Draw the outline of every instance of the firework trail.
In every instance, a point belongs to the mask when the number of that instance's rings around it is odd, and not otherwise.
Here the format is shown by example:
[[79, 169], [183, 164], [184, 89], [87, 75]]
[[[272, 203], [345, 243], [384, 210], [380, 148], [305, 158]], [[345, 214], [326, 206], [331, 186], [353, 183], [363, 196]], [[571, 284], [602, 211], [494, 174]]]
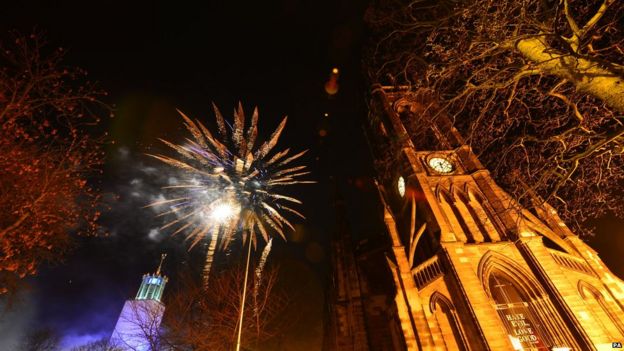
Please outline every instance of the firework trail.
[[245, 130], [246, 119], [240, 102], [234, 113], [233, 126], [228, 123], [213, 103], [218, 134], [214, 134], [203, 124], [197, 120], [193, 120], [180, 111], [185, 126], [191, 136], [182, 145], [159, 139], [175, 152], [175, 156], [156, 154], [149, 155], [178, 171], [178, 184], [164, 187], [168, 194], [166, 198], [148, 205], [166, 208], [157, 216], [171, 216], [172, 220], [168, 221], [161, 229], [171, 228], [173, 234], [184, 233], [192, 248], [205, 238], [210, 237], [204, 270], [204, 284], [207, 286], [214, 255], [218, 245], [222, 249], [228, 248], [236, 233], [241, 233], [243, 243], [250, 239], [255, 248], [259, 237], [269, 244], [272, 233], [277, 233], [285, 240], [285, 229], [295, 229], [284, 214], [288, 214], [306, 218], [291, 206], [302, 204], [300, 200], [282, 193], [284, 187], [313, 182], [300, 179], [309, 173], [304, 165], [294, 166], [292, 162], [303, 156], [307, 150], [294, 154], [289, 150], [273, 151], [288, 119], [283, 119], [276, 129], [264, 143], [257, 143], [258, 127], [258, 109], [254, 108], [249, 127]]
[[267, 243], [263, 251], [259, 262], [255, 270], [255, 274], [256, 278], [254, 284], [254, 289], [253, 293], [254, 297], [254, 307], [256, 316], [259, 316], [258, 310], [257, 299], [262, 278], [262, 273], [268, 257], [270, 253], [272, 245], [272, 237]]

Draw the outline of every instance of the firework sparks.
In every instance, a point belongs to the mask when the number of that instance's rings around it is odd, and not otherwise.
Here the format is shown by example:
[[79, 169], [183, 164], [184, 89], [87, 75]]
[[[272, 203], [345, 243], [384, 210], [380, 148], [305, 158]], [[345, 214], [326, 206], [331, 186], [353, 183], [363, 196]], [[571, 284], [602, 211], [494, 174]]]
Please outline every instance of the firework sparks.
[[254, 108], [249, 127], [245, 130], [246, 119], [240, 102], [234, 113], [234, 126], [228, 124], [214, 103], [218, 135], [213, 135], [207, 127], [197, 120], [193, 120], [180, 111], [185, 127], [191, 135], [184, 144], [175, 144], [165, 140], [160, 140], [177, 153], [176, 157], [163, 155], [149, 155], [179, 171], [178, 184], [163, 188], [169, 193], [166, 198], [148, 205], [166, 209], [160, 215], [173, 217], [161, 229], [171, 228], [174, 234], [184, 232], [191, 243], [191, 248], [210, 235], [210, 239], [204, 270], [204, 281], [207, 286], [210, 271], [217, 246], [227, 249], [236, 233], [241, 233], [243, 243], [250, 239], [255, 248], [259, 237], [268, 243], [272, 234], [276, 233], [285, 239], [285, 229], [295, 229], [284, 214], [288, 213], [303, 219], [303, 215], [291, 206], [301, 204], [298, 199], [279, 193], [286, 186], [312, 182], [300, 179], [309, 173], [304, 166], [292, 166], [293, 162], [301, 157], [306, 151], [293, 154], [289, 149], [275, 152], [274, 149], [287, 121], [286, 116], [267, 140], [256, 145], [258, 130], [258, 109]]
[[256, 316], [259, 317], [257, 299], [260, 287], [262, 280], [262, 273], [267, 261], [269, 253], [270, 253], [272, 245], [272, 239], [269, 239], [263, 251], [259, 262], [255, 270], [255, 278], [253, 294], [254, 300], [254, 308]]

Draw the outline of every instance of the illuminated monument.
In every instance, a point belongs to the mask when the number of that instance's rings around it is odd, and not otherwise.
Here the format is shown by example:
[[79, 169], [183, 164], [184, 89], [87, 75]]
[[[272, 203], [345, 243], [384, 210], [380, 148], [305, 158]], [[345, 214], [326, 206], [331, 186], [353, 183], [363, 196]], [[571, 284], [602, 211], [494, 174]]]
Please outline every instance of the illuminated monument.
[[159, 266], [154, 274], [144, 274], [141, 285], [134, 299], [126, 301], [115, 327], [110, 340], [112, 344], [124, 350], [141, 351], [153, 351], [158, 350], [158, 338], [160, 326], [165, 309], [165, 307], [161, 300], [168, 278], [165, 276], [161, 275], [161, 270], [166, 254], [162, 254]]
[[[377, 266], [385, 266], [392, 282], [385, 310], [389, 334], [393, 324], [399, 327], [402, 342], [379, 344], [371, 349], [388, 350], [611, 350], [612, 342], [624, 342], [624, 283], [612, 274], [593, 250], [568, 229], [551, 206], [538, 200], [531, 210], [522, 207], [495, 183], [446, 116], [431, 117], [426, 108], [429, 104], [422, 96], [399, 89], [378, 87], [374, 90], [366, 132], [375, 160], [391, 160], [378, 169], [379, 188], [386, 231], [385, 256]], [[408, 135], [403, 121], [417, 121], [422, 133]], [[366, 332], [372, 342], [370, 318], [367, 314]], [[368, 311], [366, 292], [357, 292]], [[367, 269], [359, 269], [359, 274], [366, 279]]]

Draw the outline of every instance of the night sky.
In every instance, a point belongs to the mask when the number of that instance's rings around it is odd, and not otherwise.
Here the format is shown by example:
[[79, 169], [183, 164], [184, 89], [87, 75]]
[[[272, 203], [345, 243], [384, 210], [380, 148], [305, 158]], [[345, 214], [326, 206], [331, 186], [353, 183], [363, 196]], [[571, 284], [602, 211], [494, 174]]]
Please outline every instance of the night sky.
[[[202, 5], [167, 1], [86, 2], [82, 1], [6, 2], [0, 15], [1, 38], [14, 29], [27, 33], [35, 29], [44, 33], [51, 47], [61, 46], [67, 50], [66, 64], [88, 69], [89, 77], [110, 93], [110, 102], [116, 106], [116, 115], [102, 126], [116, 143], [107, 146], [107, 162], [104, 176], [100, 181], [109, 209], [101, 224], [110, 236], [98, 238], [79, 238], [74, 252], [60, 266], [44, 268], [41, 274], [30, 282], [30, 289], [23, 293], [20, 312], [0, 318], [0, 351], [21, 331], [52, 327], [64, 336], [66, 346], [109, 336], [125, 299], [135, 295], [142, 274], [154, 270], [161, 252], [170, 254], [164, 270], [170, 272], [198, 261], [201, 250], [188, 251], [184, 243], [155, 230], [159, 225], [151, 211], [141, 208], [148, 203], [144, 195], [158, 189], [146, 170], [156, 165], [143, 154], [149, 150], [167, 151], [156, 139], [178, 140], [184, 135], [176, 107], [212, 126], [212, 100], [228, 118], [239, 99], [248, 113], [255, 105], [259, 106], [261, 135], [270, 133], [285, 114], [290, 117], [279, 146], [310, 150], [305, 160], [319, 184], [299, 187], [307, 220], [299, 224], [290, 242], [278, 244], [272, 259], [283, 266], [286, 284], [299, 287], [299, 308], [306, 316], [305, 327], [295, 330], [285, 343], [298, 350], [319, 350], [322, 330], [323, 297], [328, 261], [327, 244], [335, 219], [332, 202], [337, 184], [348, 203], [351, 227], [355, 238], [381, 232], [381, 218], [370, 182], [372, 175], [372, 166], [360, 126], [365, 115], [366, 82], [362, 75], [361, 48], [366, 39], [363, 17], [366, 5], [364, 1], [311, 1], [283, 0], [270, 2], [205, 1]], [[621, 222], [608, 219], [597, 222], [598, 235], [590, 241], [616, 275], [624, 278], [624, 266], [615, 264], [619, 253], [624, 251], [624, 229]], [[330, 98], [322, 87], [334, 66], [340, 69], [340, 91]]]

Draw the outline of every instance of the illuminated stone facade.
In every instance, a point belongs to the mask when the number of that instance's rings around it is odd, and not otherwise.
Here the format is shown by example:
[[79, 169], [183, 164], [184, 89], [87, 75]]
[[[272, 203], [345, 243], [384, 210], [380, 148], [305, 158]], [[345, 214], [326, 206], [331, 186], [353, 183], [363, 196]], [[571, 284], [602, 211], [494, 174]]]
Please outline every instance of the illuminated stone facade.
[[161, 262], [156, 272], [152, 274], [144, 274], [141, 285], [134, 300], [126, 300], [110, 339], [110, 343], [121, 350], [126, 351], [149, 351], [164, 350], [159, 344], [160, 325], [165, 311], [165, 307], [161, 300], [168, 278], [160, 274], [163, 261], [166, 255], [161, 255]]
[[[497, 185], [445, 116], [437, 115], [434, 119], [422, 99], [403, 90], [378, 87], [373, 93], [367, 135], [376, 159], [387, 159], [391, 152], [390, 162], [380, 168], [379, 187], [389, 244], [387, 263], [394, 281], [394, 297], [405, 350], [611, 350], [612, 342], [624, 342], [624, 283], [610, 272], [594, 251], [567, 228], [552, 207], [537, 202], [533, 210], [523, 208]], [[418, 120], [425, 133], [408, 135], [404, 122]]]

